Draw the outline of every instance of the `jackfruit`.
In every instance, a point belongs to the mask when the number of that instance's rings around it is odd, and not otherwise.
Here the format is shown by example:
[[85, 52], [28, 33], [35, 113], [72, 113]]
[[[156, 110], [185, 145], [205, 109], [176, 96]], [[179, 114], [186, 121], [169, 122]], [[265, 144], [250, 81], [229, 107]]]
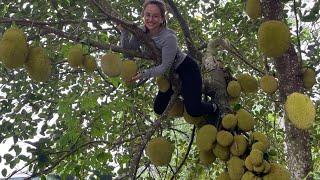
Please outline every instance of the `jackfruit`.
[[163, 137], [157, 137], [152, 139], [148, 142], [148, 143], [146, 147], [146, 153], [152, 163], [157, 166], [161, 166], [169, 164], [171, 160], [172, 154], [174, 150], [174, 148], [172, 144]]
[[244, 166], [244, 161], [238, 157], [236, 156], [232, 156], [228, 162], [227, 163], [228, 172], [231, 180], [240, 180], [243, 175], [245, 171]]
[[257, 166], [261, 165], [263, 161], [263, 152], [257, 149], [252, 149], [249, 156], [250, 156], [250, 159], [252, 163], [252, 165]]
[[120, 75], [121, 73], [122, 66], [122, 62], [120, 56], [117, 54], [113, 53], [109, 53], [102, 56], [101, 61], [101, 68], [102, 70], [107, 76], [112, 77], [116, 77]]
[[237, 79], [240, 84], [242, 91], [246, 93], [253, 93], [257, 92], [258, 88], [258, 83], [256, 79], [252, 76], [246, 73], [244, 74], [240, 74], [242, 75], [237, 76]]
[[229, 160], [230, 156], [230, 152], [229, 147], [224, 147], [219, 144], [216, 143], [213, 148], [212, 151], [214, 155], [218, 158], [223, 161], [225, 161]]
[[23, 65], [27, 58], [28, 52], [28, 47], [26, 43], [20, 42], [13, 40], [1, 40], [0, 43], [0, 61], [3, 63], [6, 68], [10, 69], [23, 67]]
[[235, 128], [237, 124], [237, 119], [235, 115], [233, 114], [228, 114], [224, 116], [222, 120], [222, 125], [225, 129], [229, 130]]
[[260, 17], [261, 17], [261, 9], [260, 0], [247, 0], [246, 5], [246, 10], [245, 10], [248, 16], [252, 19], [256, 19]]
[[220, 173], [217, 177], [216, 180], [231, 180], [229, 176], [228, 172], [224, 172]]
[[241, 91], [241, 87], [239, 82], [237, 81], [231, 81], [228, 83], [227, 90], [228, 94], [232, 97], [235, 98], [240, 96]]
[[218, 132], [217, 135], [217, 143], [224, 147], [226, 147], [232, 144], [233, 140], [233, 136], [230, 132], [222, 130]]
[[241, 176], [241, 180], [256, 180], [256, 178], [255, 174], [249, 171], [246, 171], [242, 177]]
[[254, 119], [251, 114], [247, 111], [243, 109], [239, 109], [241, 110], [238, 110], [236, 114], [237, 122], [237, 126], [242, 130], [247, 132], [248, 131], [252, 130], [254, 127], [255, 122]]
[[315, 120], [316, 111], [312, 101], [311, 100], [308, 96], [300, 93], [295, 92], [289, 95], [285, 103], [285, 111], [288, 118], [294, 125], [295, 126], [300, 129], [306, 129], [310, 128], [313, 124]]
[[74, 68], [77, 68], [83, 65], [84, 57], [85, 59], [84, 53], [82, 49], [81, 45], [75, 45], [71, 47], [68, 52], [67, 59], [70, 66]]
[[231, 146], [230, 147], [230, 152], [235, 156], [239, 156], [243, 155], [247, 148], [248, 144], [247, 140], [246, 139], [243, 135], [236, 135], [235, 137], [234, 135], [234, 140]]
[[93, 56], [89, 55], [86, 55], [84, 59], [83, 66], [86, 72], [88, 73], [92, 73], [96, 68], [97, 67], [96, 62]]
[[262, 180], [288, 180], [292, 179], [289, 177], [291, 176], [289, 171], [285, 168], [282, 166], [278, 164], [272, 163], [270, 163], [270, 172], [262, 178], [264, 179]]
[[249, 156], [247, 156], [245, 160], [245, 166], [248, 170], [249, 171], [253, 171], [253, 165], [251, 161], [251, 157]]
[[211, 164], [215, 161], [216, 157], [215, 156], [211, 150], [207, 151], [200, 151], [199, 153], [200, 163], [206, 166]]
[[184, 112], [184, 106], [183, 102], [179, 97], [173, 105], [171, 109], [169, 110], [168, 115], [170, 117], [174, 117], [174, 118], [178, 117], [182, 117]]
[[31, 78], [32, 79], [39, 82], [43, 82], [47, 81], [51, 72], [51, 64], [49, 59], [44, 49], [40, 47], [34, 47], [30, 48], [27, 60], [25, 64], [25, 67], [27, 72]]
[[202, 122], [206, 120], [205, 119], [203, 116], [195, 117], [189, 115], [185, 109], [183, 112], [183, 116], [186, 122], [190, 124], [196, 125], [196, 126]]
[[121, 74], [120, 75], [122, 79], [126, 82], [130, 81], [134, 75], [136, 75], [138, 71], [138, 67], [135, 61], [131, 60], [126, 60], [122, 62]]
[[307, 89], [309, 89], [313, 87], [313, 86], [316, 82], [316, 73], [314, 69], [310, 68], [304, 68], [302, 69], [303, 75], [303, 79], [304, 87]]
[[253, 171], [258, 173], [262, 173], [263, 172], [265, 168], [265, 164], [264, 163], [260, 163], [262, 164], [253, 167]]
[[4, 32], [2, 39], [3, 40], [14, 41], [14, 43], [16, 43], [27, 44], [26, 37], [23, 31], [17, 27], [12, 27], [8, 29]]
[[210, 124], [208, 124], [203, 126], [198, 130], [196, 138], [196, 144], [200, 151], [208, 151], [213, 148], [213, 144], [216, 140], [216, 137], [217, 131], [216, 127]]
[[160, 92], [167, 92], [170, 87], [170, 83], [166, 78], [165, 76], [158, 76], [156, 79], [156, 83]]
[[252, 137], [253, 142], [254, 142], [252, 146], [252, 149], [258, 149], [263, 152], [267, 152], [266, 151], [270, 146], [270, 144], [267, 136], [264, 134], [260, 132], [256, 131], [257, 132], [253, 132], [250, 136], [251, 139]]
[[260, 86], [263, 91], [269, 94], [273, 94], [278, 88], [278, 83], [277, 79], [273, 76], [269, 75], [266, 75], [262, 77], [260, 81]]
[[264, 165], [265, 167], [263, 173], [264, 173], [266, 174], [270, 172], [271, 167], [270, 163], [264, 160]]
[[261, 141], [257, 142], [256, 142], [252, 144], [252, 149], [257, 149], [263, 152], [266, 152], [269, 146], [270, 145], [268, 145], [263, 142], [259, 142]]
[[290, 32], [288, 26], [283, 22], [275, 20], [270, 20], [261, 24], [258, 31], [258, 46], [259, 48], [266, 56], [271, 57], [279, 57], [285, 53], [288, 49], [290, 44]]

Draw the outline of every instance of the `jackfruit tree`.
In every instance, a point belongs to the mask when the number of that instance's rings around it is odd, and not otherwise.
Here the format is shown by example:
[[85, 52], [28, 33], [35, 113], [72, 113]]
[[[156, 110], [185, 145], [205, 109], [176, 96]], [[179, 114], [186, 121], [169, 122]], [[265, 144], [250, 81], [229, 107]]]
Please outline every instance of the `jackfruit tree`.
[[[161, 52], [155, 45], [152, 39], [139, 28], [143, 23], [141, 16], [141, 6], [144, 1], [115, 0], [84, 0], [16, 1], [2, 0], [0, 6], [0, 178], [10, 178], [14, 176], [50, 178], [73, 179], [278, 179], [320, 179], [319, 140], [320, 133], [319, 114], [319, 66], [320, 62], [319, 1], [258, 0], [230, 1], [187, 0], [183, 1], [164, 0], [168, 11], [166, 15], [167, 26], [176, 32], [179, 46], [183, 51], [196, 59], [202, 74], [202, 99], [207, 102], [216, 101], [222, 113], [222, 121], [217, 127], [207, 124], [208, 115], [194, 117], [188, 114], [181, 93], [179, 78], [170, 69], [164, 75], [131, 83], [131, 79], [137, 72], [161, 64]], [[160, 115], [155, 113], [153, 108], [154, 98], [158, 92], [167, 92], [169, 88], [174, 92], [164, 112]], [[137, 49], [120, 43], [129, 39], [134, 35], [142, 45]], [[119, 25], [129, 33], [120, 37]]]

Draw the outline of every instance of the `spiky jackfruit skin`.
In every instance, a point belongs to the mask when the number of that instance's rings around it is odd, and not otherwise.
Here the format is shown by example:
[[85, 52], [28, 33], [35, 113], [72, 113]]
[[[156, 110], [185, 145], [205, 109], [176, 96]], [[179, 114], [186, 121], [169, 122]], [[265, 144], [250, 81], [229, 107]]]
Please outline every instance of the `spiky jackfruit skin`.
[[102, 70], [107, 76], [112, 77], [116, 77], [120, 75], [121, 73], [122, 66], [122, 62], [120, 56], [117, 54], [113, 53], [109, 53], [102, 56], [101, 61], [101, 68]]
[[303, 75], [303, 79], [304, 87], [307, 89], [309, 89], [313, 87], [313, 86], [316, 82], [316, 73], [314, 69], [310, 68], [303, 68], [302, 71]]
[[212, 151], [214, 155], [218, 158], [223, 161], [225, 161], [229, 160], [230, 156], [230, 152], [229, 147], [224, 147], [217, 143], [215, 143], [213, 148]]
[[166, 78], [165, 76], [158, 76], [156, 79], [156, 83], [160, 92], [167, 92], [170, 87], [170, 83]]
[[252, 165], [257, 166], [261, 165], [263, 161], [263, 152], [257, 149], [252, 149], [249, 156], [250, 156], [250, 159], [252, 163]]
[[34, 47], [30, 48], [27, 60], [25, 64], [25, 67], [27, 72], [31, 78], [32, 79], [39, 82], [43, 82], [47, 81], [51, 72], [51, 64], [49, 59], [44, 49], [40, 47]]
[[224, 116], [222, 120], [222, 125], [225, 129], [229, 130], [235, 128], [237, 124], [237, 119], [235, 115], [233, 114], [228, 114]]
[[224, 172], [220, 173], [217, 177], [216, 180], [231, 180], [229, 176], [228, 172]]
[[22, 43], [13, 41], [14, 40], [1, 40], [0, 43], [0, 60], [6, 68], [11, 69], [23, 67], [25, 61], [26, 61], [28, 53], [28, 49], [27, 44]]
[[168, 115], [170, 117], [176, 118], [178, 117], [182, 117], [184, 112], [184, 106], [183, 102], [179, 97], [173, 105], [171, 109], [169, 110]]
[[228, 162], [227, 163], [228, 172], [231, 180], [240, 180], [243, 175], [245, 171], [244, 166], [244, 161], [238, 157], [236, 156], [232, 156]]
[[270, 20], [261, 24], [258, 31], [258, 46], [259, 48], [266, 56], [271, 57], [279, 57], [285, 53], [288, 49], [290, 44], [290, 33], [289, 29], [285, 23], [280, 21], [274, 20]]
[[255, 122], [254, 119], [251, 114], [247, 111], [243, 109], [239, 109], [241, 110], [238, 110], [236, 114], [237, 122], [237, 126], [242, 130], [247, 132], [248, 131], [252, 130], [254, 127]]
[[237, 76], [237, 79], [240, 84], [242, 91], [246, 93], [253, 93], [257, 92], [258, 88], [258, 83], [256, 79], [252, 76], [246, 73], [244, 74], [240, 74], [242, 75]]
[[206, 121], [205, 120], [205, 118], [203, 116], [195, 117], [189, 115], [185, 109], [183, 112], [183, 116], [186, 122], [190, 124], [196, 125], [196, 126], [202, 122]]
[[82, 66], [83, 65], [84, 57], [85, 59], [84, 53], [82, 49], [82, 46], [80, 45], [75, 45], [71, 47], [68, 52], [67, 59], [67, 60], [69, 64], [72, 68], [77, 68]]
[[288, 118], [294, 125], [296, 127], [300, 129], [309, 129], [313, 124], [315, 120], [316, 111], [312, 101], [311, 100], [308, 96], [300, 93], [295, 92], [289, 95], [285, 103], [285, 111]]
[[290, 173], [287, 169], [282, 166], [278, 164], [272, 163], [270, 163], [270, 172], [262, 178], [264, 179], [262, 180], [288, 180], [292, 179], [290, 177]]
[[208, 124], [203, 126], [198, 130], [196, 138], [196, 144], [200, 151], [208, 151], [212, 149], [213, 145], [213, 144], [216, 140], [216, 137], [217, 131], [216, 127], [210, 124]]
[[217, 135], [217, 143], [224, 147], [230, 146], [232, 144], [233, 140], [233, 136], [230, 132], [222, 130], [218, 132]]
[[249, 171], [246, 171], [242, 177], [241, 176], [241, 180], [256, 180], [256, 178], [255, 174]]
[[148, 143], [146, 147], [146, 153], [152, 163], [157, 166], [161, 166], [169, 164], [171, 160], [172, 154], [174, 150], [174, 148], [170, 142], [168, 141], [163, 137], [158, 137], [151, 139]]
[[207, 151], [200, 151], [199, 153], [200, 163], [206, 166], [211, 164], [215, 161], [216, 157], [215, 156], [211, 150]]
[[92, 73], [97, 67], [96, 62], [93, 56], [89, 55], [86, 55], [83, 62], [83, 66], [86, 72], [88, 73]]
[[240, 96], [241, 91], [241, 87], [239, 82], [237, 81], [230, 81], [228, 84], [227, 88], [227, 92], [231, 97], [235, 98]]
[[260, 86], [263, 91], [269, 94], [273, 94], [278, 88], [278, 83], [277, 79], [273, 76], [269, 75], [266, 75], [262, 77], [260, 81]]
[[249, 157], [248, 155], [245, 160], [245, 166], [249, 171], [253, 171], [253, 165], [251, 159], [250, 155]]
[[261, 8], [260, 1], [258, 0], [247, 0], [246, 4], [246, 8], [245, 10], [248, 16], [252, 19], [256, 19], [260, 17], [261, 17]]
[[234, 135], [234, 140], [231, 146], [230, 147], [230, 152], [235, 156], [239, 156], [243, 155], [247, 148], [248, 144], [247, 140], [246, 139], [243, 135], [236, 135], [235, 137]]
[[138, 67], [135, 61], [131, 60], [126, 60], [122, 62], [121, 74], [120, 75], [122, 79], [126, 82], [130, 81], [134, 75], [136, 75], [138, 71]]

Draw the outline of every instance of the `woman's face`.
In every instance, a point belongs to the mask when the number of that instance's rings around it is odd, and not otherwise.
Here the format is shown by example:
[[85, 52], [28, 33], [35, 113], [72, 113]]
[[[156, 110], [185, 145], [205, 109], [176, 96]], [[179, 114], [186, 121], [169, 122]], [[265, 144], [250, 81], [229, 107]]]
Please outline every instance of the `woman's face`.
[[143, 20], [146, 27], [152, 32], [152, 31], [155, 32], [159, 29], [164, 20], [162, 16], [161, 17], [161, 12], [158, 6], [154, 4], [148, 4], [145, 9], [143, 15]]

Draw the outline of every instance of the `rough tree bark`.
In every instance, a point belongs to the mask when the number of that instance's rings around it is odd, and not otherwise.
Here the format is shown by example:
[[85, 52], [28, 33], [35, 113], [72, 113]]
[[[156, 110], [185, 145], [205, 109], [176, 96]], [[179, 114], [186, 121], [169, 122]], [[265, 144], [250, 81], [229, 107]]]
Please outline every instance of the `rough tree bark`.
[[[301, 179], [305, 178], [312, 169], [312, 159], [310, 139], [310, 135], [308, 131], [302, 130], [296, 128], [285, 118], [285, 137], [287, 164], [292, 176], [292, 179]], [[293, 45], [291, 45], [288, 51], [282, 56], [276, 59], [275, 60], [275, 66], [277, 71], [279, 82], [280, 98], [283, 105], [288, 95], [294, 92], [303, 92], [304, 90], [301, 73], [301, 64], [298, 60], [298, 57]], [[263, 14], [266, 20], [283, 20], [282, 14], [283, 8], [279, 0], [262, 0], [263, 9]], [[312, 177], [308, 177], [308, 179], [312, 179]]]

